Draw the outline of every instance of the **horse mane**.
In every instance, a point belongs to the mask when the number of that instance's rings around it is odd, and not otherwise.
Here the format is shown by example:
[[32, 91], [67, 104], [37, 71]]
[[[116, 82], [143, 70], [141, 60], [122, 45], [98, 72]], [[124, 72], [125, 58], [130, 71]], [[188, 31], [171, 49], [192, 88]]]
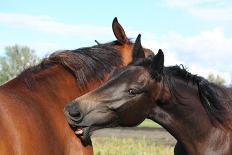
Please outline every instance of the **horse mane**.
[[165, 78], [168, 84], [171, 94], [176, 97], [180, 96], [175, 86], [173, 76], [181, 79], [188, 83], [188, 82], [192, 82], [192, 84], [197, 86], [198, 90], [199, 97], [202, 105], [206, 111], [212, 123], [216, 126], [218, 126], [232, 130], [231, 119], [231, 111], [232, 113], [231, 106], [232, 100], [228, 93], [227, 93], [225, 88], [222, 87], [210, 82], [204, 78], [200, 76], [196, 75], [194, 75], [188, 72], [183, 65], [178, 66], [176, 65], [177, 66], [166, 67], [164, 68], [164, 72]]
[[59, 51], [53, 53], [46, 58], [43, 59], [40, 64], [37, 65], [29, 68], [23, 71], [19, 76], [19, 77], [23, 78], [29, 88], [32, 87], [33, 83], [35, 80], [32, 75], [38, 72], [48, 68], [55, 65], [60, 65], [62, 66], [69, 71], [74, 75], [77, 81], [80, 86], [84, 86], [90, 81], [96, 79], [103, 80], [105, 73], [109, 73], [113, 68], [113, 67], [122, 65], [121, 57], [119, 54], [118, 50], [114, 49], [111, 45], [118, 44], [115, 42], [111, 42], [109, 43], [96, 45], [96, 46], [81, 48], [73, 50], [69, 50]]

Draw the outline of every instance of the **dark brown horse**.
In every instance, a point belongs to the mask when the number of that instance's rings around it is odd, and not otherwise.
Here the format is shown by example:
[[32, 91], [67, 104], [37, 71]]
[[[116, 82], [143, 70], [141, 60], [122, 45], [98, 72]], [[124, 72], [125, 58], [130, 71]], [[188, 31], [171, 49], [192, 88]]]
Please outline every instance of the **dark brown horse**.
[[227, 88], [210, 83], [205, 79], [197, 75], [193, 75], [180, 66], [164, 67], [164, 56], [161, 49], [156, 56], [134, 61], [133, 64], [125, 68], [117, 69], [108, 82], [107, 82], [99, 88], [80, 97], [74, 100], [72, 104], [65, 107], [76, 107], [83, 118], [77, 122], [73, 121], [69, 118], [69, 123], [78, 128], [76, 134], [83, 135], [83, 140], [88, 140], [88, 133], [100, 128], [116, 126], [133, 126], [139, 124], [147, 117], [159, 123], [171, 133], [178, 141], [174, 151], [176, 155], [232, 155], [232, 101], [232, 90]]
[[[132, 54], [131, 50], [134, 44], [128, 40], [123, 29], [115, 18], [113, 22], [113, 31], [117, 39], [116, 41], [91, 47], [74, 50], [70, 50], [58, 52], [52, 54], [38, 65], [26, 70], [14, 79], [8, 82], [0, 87], [0, 132], [1, 136], [0, 147], [0, 154], [26, 154], [30, 155], [34, 154], [45, 155], [72, 154], [92, 154], [92, 147], [84, 147], [70, 128], [65, 119], [63, 112], [64, 105], [69, 101], [76, 97], [84, 94], [91, 90], [96, 88], [104, 82], [108, 77], [109, 72], [114, 68], [121, 67], [126, 65], [131, 62], [132, 58], [136, 53]], [[146, 50], [145, 55], [152, 54], [150, 50]]]

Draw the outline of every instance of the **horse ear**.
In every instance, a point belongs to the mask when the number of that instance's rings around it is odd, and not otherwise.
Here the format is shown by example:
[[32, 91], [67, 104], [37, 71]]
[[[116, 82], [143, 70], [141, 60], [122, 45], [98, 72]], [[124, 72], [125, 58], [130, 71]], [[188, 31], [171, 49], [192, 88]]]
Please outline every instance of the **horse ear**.
[[164, 63], [164, 55], [162, 50], [160, 48], [158, 52], [153, 58], [152, 61], [152, 66], [151, 64], [152, 71], [156, 73], [156, 74], [159, 73], [157, 74], [161, 74], [163, 73]]
[[128, 43], [128, 39], [123, 28], [118, 22], [117, 17], [115, 17], [113, 21], [112, 26], [113, 32], [118, 41], [122, 44], [124, 44]]
[[132, 52], [132, 55], [133, 61], [134, 63], [137, 59], [141, 58], [145, 58], [145, 56], [143, 48], [141, 44], [141, 34], [139, 34], [136, 39]]

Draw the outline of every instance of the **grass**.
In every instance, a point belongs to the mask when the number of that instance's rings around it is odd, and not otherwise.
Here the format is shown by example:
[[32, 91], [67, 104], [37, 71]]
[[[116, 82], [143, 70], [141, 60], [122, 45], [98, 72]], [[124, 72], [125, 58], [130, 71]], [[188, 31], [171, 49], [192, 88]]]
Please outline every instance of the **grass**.
[[147, 119], [146, 119], [137, 127], [144, 127], [157, 128], [162, 128], [160, 125], [151, 120]]
[[91, 140], [93, 141], [94, 155], [172, 155], [173, 153], [173, 148], [174, 147], [170, 146], [159, 145], [155, 140], [142, 138], [142, 139], [127, 138], [111, 137], [95, 137]]
[[[168, 146], [162, 145], [158, 141], [154, 139], [145, 138], [133, 138], [127, 137], [123, 138], [121, 137], [117, 137], [116, 135], [112, 137], [93, 137], [92, 139], [94, 151], [94, 155], [173, 155], [173, 148], [172, 146]], [[163, 128], [161, 126], [151, 120], [147, 119], [142, 123], [137, 127], [161, 128]]]

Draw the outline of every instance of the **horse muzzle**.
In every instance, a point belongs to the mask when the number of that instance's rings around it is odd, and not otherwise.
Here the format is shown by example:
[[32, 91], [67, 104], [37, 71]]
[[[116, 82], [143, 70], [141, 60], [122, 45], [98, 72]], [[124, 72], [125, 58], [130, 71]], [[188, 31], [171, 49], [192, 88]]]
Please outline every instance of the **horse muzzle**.
[[66, 118], [68, 122], [71, 126], [76, 126], [82, 121], [84, 116], [83, 115], [80, 111], [75, 103], [76, 102], [71, 102], [67, 104], [64, 109], [64, 113]]

